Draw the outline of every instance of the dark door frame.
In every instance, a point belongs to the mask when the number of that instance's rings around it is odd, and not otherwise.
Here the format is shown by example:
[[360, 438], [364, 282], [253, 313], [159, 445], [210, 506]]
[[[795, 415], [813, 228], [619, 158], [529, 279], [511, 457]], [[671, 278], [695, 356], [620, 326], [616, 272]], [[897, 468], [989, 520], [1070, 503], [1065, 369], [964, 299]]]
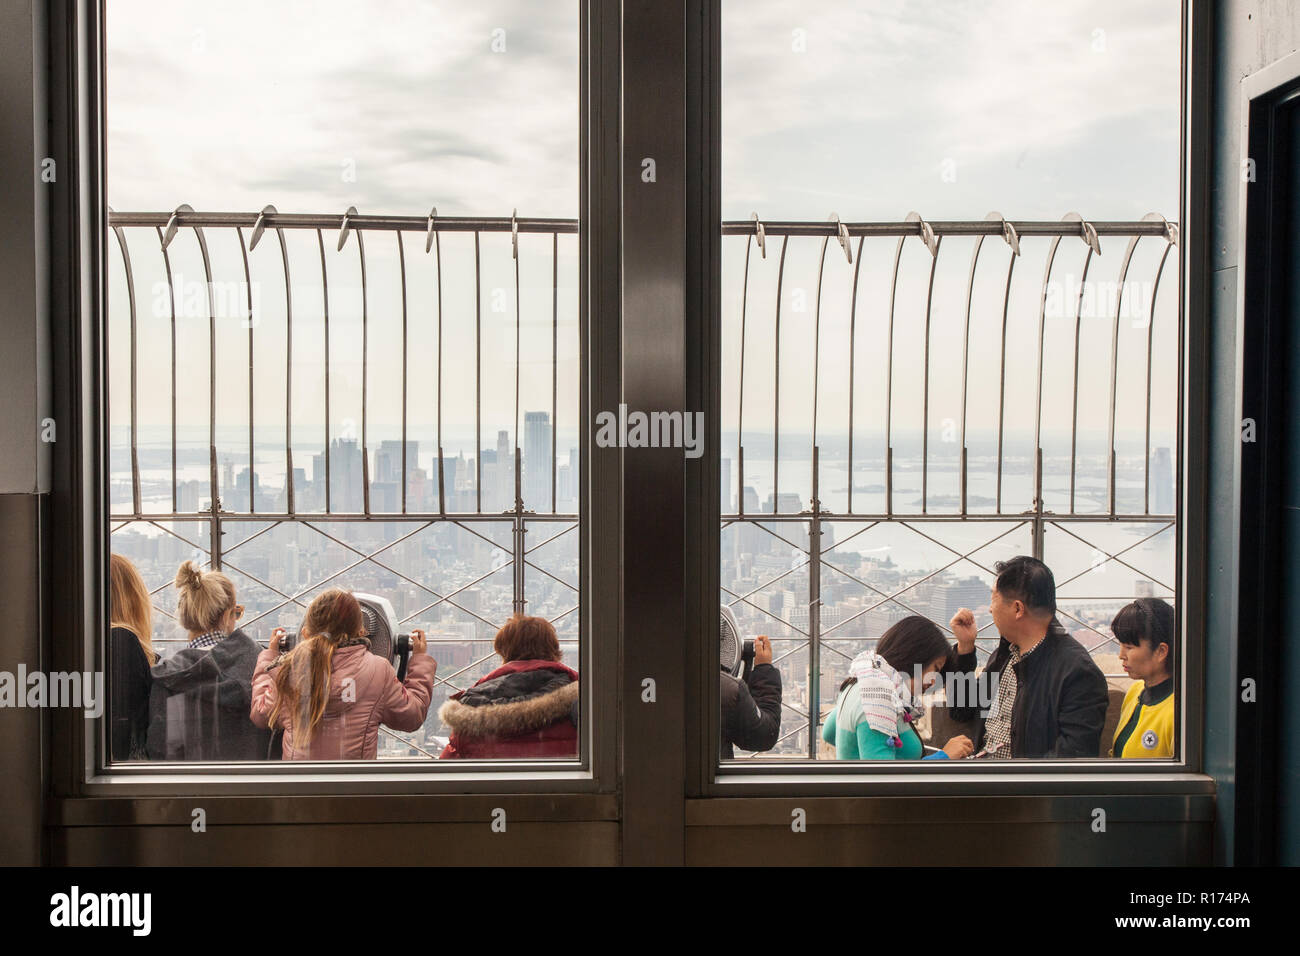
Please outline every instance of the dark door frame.
[[[1293, 54], [1241, 80], [1241, 146], [1237, 310], [1237, 401], [1242, 433], [1236, 452], [1238, 510], [1235, 633], [1232, 638], [1235, 756], [1231, 801], [1224, 808], [1231, 831], [1230, 861], [1239, 865], [1276, 865], [1278, 858], [1276, 805], [1282, 694], [1293, 693], [1280, 678], [1287, 599], [1283, 586], [1284, 537], [1281, 516], [1287, 456], [1285, 427], [1287, 392], [1297, 385], [1288, 378], [1288, 350], [1297, 347], [1290, 307], [1281, 294], [1284, 278], [1295, 266], [1286, 259], [1286, 232], [1296, 227], [1285, 209], [1295, 162], [1283, 133], [1300, 118], [1300, 54]], [[1249, 699], [1247, 682], [1254, 682], [1253, 700]]]

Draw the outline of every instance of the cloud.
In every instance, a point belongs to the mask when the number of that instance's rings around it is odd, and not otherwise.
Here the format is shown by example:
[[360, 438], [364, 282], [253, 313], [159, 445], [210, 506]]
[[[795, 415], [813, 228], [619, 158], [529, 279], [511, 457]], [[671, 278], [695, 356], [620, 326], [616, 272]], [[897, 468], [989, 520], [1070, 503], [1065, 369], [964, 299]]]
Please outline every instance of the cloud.
[[[979, 217], [993, 207], [1017, 217], [1057, 217], [1071, 208], [1067, 195], [1088, 205], [1082, 212], [1095, 218], [1142, 213], [1116, 207], [1140, 190], [1142, 211], [1176, 202], [1179, 76], [1178, 6], [1163, 0], [1123, 3], [948, 2], [793, 5], [772, 0], [724, 5], [723, 74], [723, 176], [728, 216], [744, 216], [752, 208], [769, 218], [820, 217], [825, 212], [806, 208], [808, 188], [836, 201], [842, 218], [896, 219], [910, 208], [925, 208], [929, 216]], [[957, 183], [943, 183], [939, 174], [946, 159], [957, 169]], [[1159, 196], [1151, 196], [1150, 183], [1159, 178], [1167, 184]]]
[[[334, 0], [310, 4], [224, 3], [219, 10], [188, 0], [161, 7], [125, 0], [112, 6], [108, 22], [110, 202], [117, 208], [170, 208], [184, 200], [203, 209], [255, 209], [271, 201], [284, 211], [320, 211], [354, 203], [367, 212], [419, 213], [436, 203], [444, 214], [498, 215], [517, 205], [532, 215], [575, 216], [578, 205], [578, 8], [492, 0], [474, 4], [386, 3], [381, 14]], [[494, 36], [504, 43], [503, 52], [492, 52]]]

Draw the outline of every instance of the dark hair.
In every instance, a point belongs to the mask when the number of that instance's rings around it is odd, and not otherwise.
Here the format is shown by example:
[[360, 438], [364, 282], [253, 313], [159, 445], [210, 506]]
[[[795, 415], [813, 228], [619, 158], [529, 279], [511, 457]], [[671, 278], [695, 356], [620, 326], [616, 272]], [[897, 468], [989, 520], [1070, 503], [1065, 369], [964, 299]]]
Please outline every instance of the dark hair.
[[995, 587], [999, 595], [1005, 599], [1021, 601], [1028, 610], [1037, 614], [1055, 615], [1056, 609], [1056, 594], [1054, 577], [1050, 569], [1040, 560], [1024, 555], [995, 563], [994, 569], [997, 575]]
[[[949, 658], [951, 649], [941, 630], [930, 619], [914, 614], [892, 625], [878, 641], [875, 652], [886, 660], [889, 665], [904, 675], [910, 676], [916, 664], [924, 668], [940, 657]], [[847, 688], [857, 683], [857, 678], [851, 674], [840, 683], [838, 692], [842, 693]]]
[[519, 660], [535, 660], [560, 661], [562, 656], [554, 626], [544, 617], [516, 614], [500, 629], [495, 637], [493, 647], [506, 663]]
[[892, 625], [878, 641], [875, 651], [893, 668], [903, 675], [911, 675], [918, 664], [923, 669], [937, 659], [947, 658], [950, 648], [941, 629], [932, 621], [919, 615], [912, 615]]
[[1168, 648], [1165, 664], [1172, 678], [1174, 670], [1175, 644], [1175, 616], [1173, 607], [1161, 599], [1152, 597], [1137, 599], [1119, 610], [1112, 622], [1111, 627], [1115, 637], [1121, 643], [1131, 646], [1146, 644], [1152, 652], [1163, 642]]

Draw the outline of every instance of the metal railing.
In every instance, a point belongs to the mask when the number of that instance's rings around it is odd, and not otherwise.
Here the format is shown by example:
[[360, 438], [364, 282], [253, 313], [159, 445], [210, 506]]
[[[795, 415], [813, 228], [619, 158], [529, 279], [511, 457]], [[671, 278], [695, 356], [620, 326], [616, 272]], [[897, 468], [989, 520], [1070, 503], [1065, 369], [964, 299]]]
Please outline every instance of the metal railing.
[[[723, 515], [723, 526], [756, 527], [785, 544], [800, 562], [740, 593], [724, 587], [724, 603], [793, 630], [796, 635], [776, 658], [777, 663], [806, 648], [808, 655], [806, 710], [783, 700], [784, 709], [795, 718], [793, 728], [783, 731], [777, 745], [806, 732], [808, 757], [816, 757], [822, 716], [822, 651], [837, 654], [846, 665], [852, 658], [836, 645], [862, 639], [844, 636], [844, 626], [880, 608], [891, 607], [923, 614], [906, 602], [908, 593], [963, 562], [994, 578], [994, 570], [975, 558], [976, 553], [1017, 531], [1029, 530], [1031, 554], [1043, 560], [1045, 532], [1052, 528], [1091, 547], [1096, 558], [1089, 569], [1057, 582], [1059, 591], [1100, 564], [1116, 563], [1132, 568], [1121, 556], [1176, 526], [1176, 515], [1151, 513], [1152, 357], [1157, 291], [1178, 236], [1177, 226], [1156, 214], [1129, 222], [1089, 222], [1072, 213], [1059, 222], [1011, 222], [994, 212], [983, 220], [927, 222], [913, 212], [902, 223], [790, 222], [735, 221], [723, 223], [722, 236], [745, 240], [740, 296], [739, 384], [734, 395], [738, 489], [734, 510]], [[811, 321], [812, 348], [811, 491], [809, 507], [794, 513], [781, 512], [781, 341], [787, 252], [792, 240], [820, 238]], [[932, 312], [936, 270], [944, 237], [975, 237], [966, 277], [961, 341], [960, 416], [957, 428], [959, 503], [954, 513], [933, 513], [929, 507]], [[1103, 236], [1128, 239], [1118, 271], [1118, 292], [1111, 326], [1107, 424], [1106, 509], [1100, 513], [1076, 513], [1082, 306], [1089, 266], [1100, 253]], [[884, 433], [884, 511], [866, 512], [853, 509], [859, 279], [867, 240], [894, 240], [887, 319], [883, 422], [876, 423]], [[980, 257], [990, 236], [1010, 247], [1002, 295], [996, 450], [996, 497], [991, 513], [969, 508], [967, 419], [972, 301]], [[1038, 311], [1035, 369], [1033, 495], [1028, 510], [1009, 512], [1004, 509], [1008, 320], [1014, 272], [1023, 240], [1049, 240]], [[1048, 293], [1061, 242], [1075, 237], [1087, 247], [1075, 307], [1068, 510], [1059, 514], [1045, 507], [1043, 478], [1044, 366]], [[1164, 245], [1150, 284], [1150, 313], [1146, 316], [1143, 489], [1141, 510], [1125, 512], [1116, 508], [1117, 398], [1121, 308], [1135, 250], [1143, 238]], [[930, 255], [924, 317], [923, 356], [919, 373], [922, 381], [919, 509], [908, 513], [895, 507], [895, 320], [901, 258], [908, 239], [921, 243]], [[848, 372], [847, 508], [839, 514], [822, 506], [818, 418], [823, 347], [821, 321], [827, 251], [833, 239], [853, 269], [849, 289]], [[748, 512], [745, 503], [745, 414], [747, 354], [752, 345], [750, 294], [751, 253], [767, 258], [769, 241], [779, 238], [772, 340], [758, 346], [773, 394], [770, 430], [771, 508]], [[825, 559], [829, 553], [881, 524], [905, 528], [948, 552], [953, 560], [898, 589], [886, 590]], [[822, 627], [822, 572], [850, 581], [870, 594], [866, 606], [827, 628]], [[806, 629], [756, 603], [754, 595], [785, 579], [805, 575], [807, 588]], [[1079, 523], [1136, 524], [1155, 529], [1127, 547], [1108, 552], [1077, 533]], [[991, 538], [960, 551], [922, 528], [947, 522], [999, 524]], [[1087, 649], [1093, 654], [1112, 638], [1062, 608], [1058, 614], [1099, 637]], [[845, 524], [862, 526], [830, 548], [821, 546], [826, 529]], [[790, 540], [791, 524], [806, 530], [808, 546]], [[980, 652], [987, 655], [996, 639], [980, 639]], [[1154, 581], [1174, 596], [1173, 582]], [[1091, 600], [1122, 599], [1117, 594]]]
[[[578, 610], [578, 586], [546, 567], [536, 553], [577, 529], [578, 513], [557, 507], [559, 392], [557, 355], [559, 334], [558, 281], [560, 236], [577, 236], [577, 220], [440, 217], [435, 209], [426, 217], [363, 216], [352, 207], [341, 216], [279, 214], [272, 205], [255, 214], [197, 212], [185, 205], [170, 213], [110, 211], [109, 220], [124, 268], [129, 327], [130, 508], [113, 510], [111, 534], [143, 524], [205, 554], [208, 567], [233, 571], [274, 595], [272, 603], [241, 623], [246, 629], [288, 607], [304, 608], [312, 592], [362, 567], [375, 569], [429, 596], [426, 602], [398, 622], [407, 626], [427, 614], [446, 607], [494, 632], [501, 625], [470, 605], [463, 596], [490, 577], [511, 570], [512, 612], [526, 608], [526, 574], [531, 570], [573, 594], [573, 604], [549, 617], [556, 625]], [[512, 502], [502, 510], [485, 510], [483, 474], [482, 353], [484, 306], [480, 266], [480, 236], [491, 233], [509, 233], [514, 264], [514, 409]], [[475, 437], [473, 500], [467, 508], [450, 508], [443, 440], [443, 292], [442, 236], [448, 233], [472, 234], [474, 251]], [[369, 394], [370, 282], [367, 272], [366, 234], [395, 237], [400, 278], [401, 366], [400, 511], [373, 510]], [[139, 357], [136, 272], [128, 230], [151, 230], [156, 238], [151, 253], [160, 257], [170, 311], [170, 509], [143, 508], [139, 446]], [[551, 373], [549, 510], [525, 506], [520, 424], [519, 234], [551, 236]], [[173, 242], [184, 230], [193, 232], [205, 278], [209, 342], [207, 507], [190, 512], [180, 508], [177, 427], [177, 293], [172, 266]], [[320, 298], [324, 340], [324, 511], [300, 509], [294, 474], [294, 289], [286, 231], [314, 233], [320, 260]], [[206, 230], [231, 230], [238, 242], [246, 298], [248, 381], [248, 509], [232, 510], [224, 506], [218, 452], [218, 388], [226, 370], [217, 366], [217, 311], [213, 264]], [[269, 230], [277, 237], [284, 280], [284, 409], [284, 485], [281, 509], [258, 509], [255, 405], [253, 395], [255, 374], [271, 381], [280, 369], [264, 371], [254, 366], [257, 326], [249, 256]], [[360, 274], [361, 336], [360, 508], [338, 499], [331, 418], [330, 271], [325, 234], [340, 253], [354, 235]], [[437, 352], [435, 470], [436, 509], [410, 507], [407, 347], [409, 322], [405, 233], [418, 233], [434, 267]], [[346, 566], [299, 588], [283, 588], [264, 579], [239, 558], [239, 549], [287, 524], [307, 529], [351, 556]], [[383, 554], [434, 526], [458, 528], [501, 562], [453, 588], [437, 587], [394, 566]], [[340, 521], [396, 530], [376, 546], [358, 547], [327, 528]], [[468, 664], [437, 675], [436, 685], [462, 691], [460, 680], [493, 657], [491, 651]], [[232, 547], [222, 546], [226, 531], [243, 525], [253, 530]], [[171, 586], [169, 580], [151, 591], [155, 613], [175, 619], [157, 598]], [[200, 521], [205, 526], [206, 542], [177, 530]], [[527, 544], [529, 530], [544, 528], [541, 542]], [[510, 543], [502, 544], [493, 529], [507, 530]], [[562, 646], [572, 650], [577, 641], [562, 638]]]
[[[529, 568], [571, 590], [576, 602], [551, 619], [559, 621], [579, 609], [579, 587], [540, 565], [534, 553], [578, 527], [578, 513], [557, 508], [557, 474], [559, 241], [578, 232], [577, 220], [509, 218], [362, 216], [353, 207], [340, 216], [281, 214], [269, 205], [259, 213], [199, 213], [184, 205], [171, 213], [109, 212], [126, 276], [130, 331], [130, 509], [114, 511], [112, 533], [142, 522], [207, 553], [211, 567], [234, 570], [274, 593], [278, 602], [248, 623], [302, 602], [311, 591], [359, 566], [374, 566], [429, 595], [430, 601], [401, 622], [445, 606], [492, 628], [499, 626], [460, 597], [509, 565], [514, 612], [528, 606], [525, 575]], [[777, 621], [798, 635], [780, 659], [808, 649], [808, 708], [785, 705], [800, 721], [782, 740], [807, 732], [809, 757], [817, 753], [823, 651], [850, 659], [837, 645], [851, 640], [844, 626], [883, 606], [910, 609], [908, 593], [963, 562], [992, 574], [974, 555], [1005, 536], [1028, 529], [1032, 553], [1042, 557], [1049, 527], [1086, 542], [1110, 562], [1176, 525], [1176, 516], [1151, 512], [1152, 352], [1158, 286], [1177, 237], [1177, 226], [1154, 214], [1133, 222], [1088, 222], [1073, 214], [1058, 222], [1011, 222], [993, 213], [986, 220], [927, 222], [914, 213], [898, 223], [728, 221], [722, 224], [723, 242], [745, 240], [740, 292], [739, 389], [723, 403], [734, 402], [739, 495], [734, 510], [723, 509], [722, 527], [755, 527], [800, 552], [803, 562], [740, 593], [724, 588], [724, 602]], [[285, 394], [283, 510], [258, 510], [255, 491], [254, 322], [248, 322], [248, 408], [249, 508], [231, 511], [222, 506], [217, 434], [218, 379], [213, 271], [204, 229], [234, 230], [253, 313], [249, 256], [269, 229], [277, 236], [284, 279]], [[1061, 241], [1074, 238], [1086, 244], [1083, 279], [1104, 237], [1125, 238], [1110, 348], [1106, 507], [1101, 513], [1076, 513], [1075, 477], [1078, 465], [1081, 287], [1075, 309], [1069, 508], [1059, 513], [1045, 507], [1043, 482], [1044, 352], [1047, 294]], [[400, 511], [372, 510], [368, 395], [369, 321], [365, 234], [388, 234], [397, 238], [402, 330]], [[170, 332], [171, 510], [143, 509], [139, 456], [137, 305], [128, 229], [153, 230], [171, 301]], [[209, 337], [208, 508], [184, 513], [178, 499], [176, 304], [169, 248], [181, 230], [192, 230], [202, 259], [208, 298]], [[514, 280], [514, 364], [513, 502], [501, 512], [483, 509], [482, 362], [483, 309], [480, 235], [510, 233]], [[292, 372], [294, 312], [286, 231], [314, 233], [320, 260], [320, 287], [325, 347], [324, 511], [302, 510], [295, 494]], [[473, 235], [475, 468], [472, 507], [449, 510], [443, 451], [443, 281], [441, 236], [446, 232]], [[781, 329], [787, 250], [792, 241], [820, 239], [811, 330], [814, 354], [809, 508], [781, 512]], [[520, 440], [520, 233], [551, 235], [551, 325], [550, 510], [525, 508]], [[959, 505], [954, 513], [929, 510], [931, 347], [935, 276], [943, 240], [946, 236], [975, 238], [965, 284], [958, 435]], [[354, 233], [361, 281], [361, 498], [359, 509], [336, 511], [332, 492], [329, 317], [331, 300], [325, 233], [340, 253]], [[885, 339], [884, 510], [853, 509], [855, 454], [859, 277], [867, 240], [894, 241]], [[969, 506], [967, 420], [972, 303], [981, 254], [990, 236], [1011, 248], [1002, 295], [995, 507], [986, 513]], [[1023, 240], [1049, 241], [1038, 314], [1032, 506], [1028, 510], [1004, 511], [1008, 320], [1013, 275]], [[436, 269], [436, 509], [408, 508], [407, 267], [404, 234], [420, 235]], [[1165, 244], [1154, 273], [1146, 334], [1143, 504], [1140, 510], [1117, 510], [1116, 433], [1120, 306], [1135, 249], [1142, 239]], [[895, 332], [900, 264], [907, 240], [916, 239], [930, 254], [924, 321], [919, 511], [896, 508]], [[833, 239], [852, 267], [849, 289], [848, 487], [845, 510], [836, 513], [822, 506], [818, 421], [826, 253]], [[779, 239], [773, 341], [762, 346], [773, 394], [771, 510], [745, 508], [745, 376], [758, 377], [746, 352], [755, 348], [750, 319], [751, 252], [766, 258], [769, 241]], [[231, 559], [238, 548], [284, 524], [310, 529], [356, 558], [347, 567], [303, 588], [277, 588]], [[826, 559], [838, 548], [881, 524], [906, 529], [952, 554], [951, 562], [897, 589], [884, 589]], [[501, 554], [504, 564], [453, 588], [436, 588], [382, 559], [383, 553], [433, 526], [459, 528]], [[752, 600], [756, 592], [800, 573], [808, 576], [807, 627], [798, 627]], [[823, 629], [821, 596], [824, 571], [871, 593], [870, 605]], [[1077, 533], [1090, 522], [1147, 524], [1157, 530], [1125, 549], [1100, 550]], [[403, 525], [401, 532], [361, 549], [324, 530], [328, 521]], [[1002, 524], [980, 547], [953, 548], [934, 530], [949, 522]], [[222, 546], [223, 527], [252, 522], [267, 524], [229, 549]], [[826, 529], [847, 523], [863, 526], [828, 548], [821, 545]], [[205, 525], [207, 544], [177, 534], [176, 525], [195, 522]], [[448, 685], [490, 658], [490, 654], [437, 680]], [[535, 524], [549, 528], [540, 545], [527, 546], [527, 532]], [[791, 541], [790, 524], [806, 526], [808, 545]], [[508, 529], [509, 546], [475, 527]], [[1087, 630], [1096, 629], [1062, 611]]]

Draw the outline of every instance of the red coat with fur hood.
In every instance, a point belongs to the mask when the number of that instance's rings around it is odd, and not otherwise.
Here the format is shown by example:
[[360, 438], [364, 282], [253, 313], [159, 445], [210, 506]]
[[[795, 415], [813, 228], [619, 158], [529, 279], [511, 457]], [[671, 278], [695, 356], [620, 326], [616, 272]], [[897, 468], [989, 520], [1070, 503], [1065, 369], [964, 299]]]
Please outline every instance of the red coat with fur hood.
[[507, 663], [488, 674], [469, 689], [453, 695], [440, 709], [439, 717], [451, 730], [449, 741], [440, 758], [490, 759], [495, 758], [574, 758], [578, 757], [577, 714], [579, 694], [578, 673], [561, 663], [547, 660], [522, 660]]

